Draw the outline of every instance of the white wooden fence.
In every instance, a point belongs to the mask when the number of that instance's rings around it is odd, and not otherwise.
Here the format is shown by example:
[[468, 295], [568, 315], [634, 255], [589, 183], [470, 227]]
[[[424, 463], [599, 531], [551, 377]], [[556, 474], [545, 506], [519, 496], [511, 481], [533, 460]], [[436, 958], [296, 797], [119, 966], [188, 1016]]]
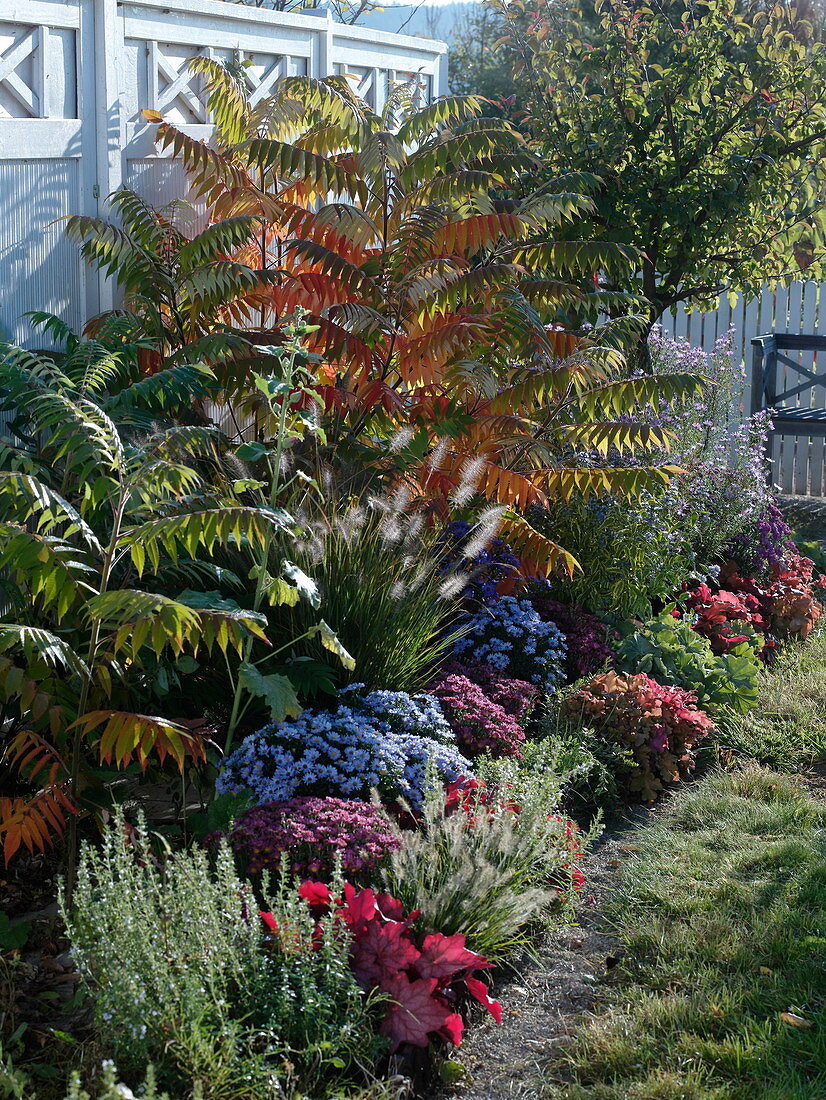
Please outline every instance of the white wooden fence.
[[179, 164], [157, 154], [140, 110], [157, 109], [199, 138], [211, 133], [200, 81], [185, 69], [186, 59], [197, 54], [251, 62], [244, 71], [254, 97], [264, 97], [283, 74], [347, 74], [360, 93], [379, 110], [389, 84], [418, 75], [423, 97], [430, 99], [447, 91], [446, 46], [441, 43], [334, 23], [326, 16], [280, 13], [221, 0], [0, 0], [0, 338], [43, 347], [44, 336], [32, 333], [22, 314], [30, 310], [52, 311], [77, 327], [111, 302], [112, 288], [82, 264], [76, 248], [66, 242], [59, 219], [74, 213], [105, 214], [107, 195], [127, 184], [155, 202], [164, 202], [184, 192], [183, 177]]
[[[750, 405], [750, 372], [752, 357], [751, 340], [756, 336], [774, 331], [798, 334], [826, 334], [826, 285], [810, 281], [795, 283], [775, 291], [765, 290], [759, 297], [748, 302], [738, 299], [733, 307], [724, 300], [716, 311], [687, 313], [683, 307], [661, 319], [665, 332], [710, 352], [717, 338], [733, 329], [735, 357], [743, 360], [747, 371], [746, 414]], [[826, 439], [775, 435], [772, 450], [772, 479], [784, 493], [826, 497]], [[813, 352], [788, 353], [797, 359], [804, 368], [826, 374], [826, 361]], [[824, 391], [822, 387], [815, 387], [798, 396], [797, 401], [822, 407]], [[802, 380], [798, 376], [793, 383], [790, 368], [782, 368], [787, 373], [777, 376], [781, 391]]]

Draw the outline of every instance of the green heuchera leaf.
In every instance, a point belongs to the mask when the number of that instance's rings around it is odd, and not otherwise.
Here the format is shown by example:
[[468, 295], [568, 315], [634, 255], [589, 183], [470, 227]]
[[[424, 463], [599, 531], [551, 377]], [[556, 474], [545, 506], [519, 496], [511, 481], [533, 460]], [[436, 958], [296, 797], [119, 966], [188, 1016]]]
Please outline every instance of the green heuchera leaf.
[[303, 711], [292, 683], [287, 676], [276, 673], [264, 675], [253, 664], [243, 663], [239, 667], [239, 679], [241, 684], [250, 694], [264, 699], [269, 709], [272, 720], [278, 723], [288, 717], [297, 718]]
[[205, 811], [188, 815], [187, 820], [187, 827], [190, 833], [199, 840], [214, 832], [228, 832], [234, 821], [242, 811], [250, 807], [255, 802], [250, 791], [221, 794], [212, 799]]
[[636, 629], [629, 623], [617, 648], [622, 670], [634, 674], [642, 672], [661, 682], [694, 691], [702, 708], [710, 712], [728, 709], [744, 715], [757, 704], [759, 662], [749, 643], [743, 643], [726, 655], [716, 655], [708, 642], [684, 621], [675, 619], [667, 608], [659, 616]]

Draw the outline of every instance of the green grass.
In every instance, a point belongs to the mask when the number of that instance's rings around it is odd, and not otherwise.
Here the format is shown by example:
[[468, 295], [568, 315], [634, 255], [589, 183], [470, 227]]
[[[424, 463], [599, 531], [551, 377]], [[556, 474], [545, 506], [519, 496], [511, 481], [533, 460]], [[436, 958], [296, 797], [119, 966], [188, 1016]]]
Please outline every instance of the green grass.
[[[638, 850], [625, 866], [609, 915], [626, 950], [622, 962], [613, 970], [601, 1012], [585, 1022], [562, 1058], [547, 1069], [548, 1100], [812, 1100], [826, 1095], [826, 806], [810, 797], [799, 780], [753, 767], [735, 774], [715, 773], [675, 799], [661, 817], [633, 837]], [[781, 1013], [792, 1012], [812, 1026], [800, 1028], [782, 1020]]]
[[796, 771], [826, 759], [826, 627], [815, 633], [804, 643], [787, 645], [775, 666], [761, 671], [759, 704], [747, 717], [732, 715], [722, 721], [715, 739], [721, 761], [726, 764], [747, 758], [781, 771]]

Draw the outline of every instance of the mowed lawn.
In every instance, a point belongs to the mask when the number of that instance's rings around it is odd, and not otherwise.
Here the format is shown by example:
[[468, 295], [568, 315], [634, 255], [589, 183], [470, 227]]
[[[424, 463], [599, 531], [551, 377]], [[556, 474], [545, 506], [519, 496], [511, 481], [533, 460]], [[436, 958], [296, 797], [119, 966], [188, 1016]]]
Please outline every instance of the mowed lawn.
[[625, 867], [608, 916], [624, 946], [623, 959], [611, 973], [602, 1011], [584, 1022], [564, 1056], [547, 1068], [548, 1100], [812, 1100], [826, 1094], [826, 804], [811, 795], [801, 779], [750, 766], [742, 770], [712, 774], [685, 793], [675, 796], [660, 818], [633, 837], [637, 849]]

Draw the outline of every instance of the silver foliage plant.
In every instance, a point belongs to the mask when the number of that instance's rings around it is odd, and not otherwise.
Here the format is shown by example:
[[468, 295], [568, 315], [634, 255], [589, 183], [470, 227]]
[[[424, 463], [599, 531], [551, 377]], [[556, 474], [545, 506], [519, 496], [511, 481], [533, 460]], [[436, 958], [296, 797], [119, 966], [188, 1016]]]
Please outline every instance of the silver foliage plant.
[[201, 848], [156, 856], [144, 823], [128, 832], [122, 816], [117, 814], [99, 846], [83, 845], [71, 909], [63, 893], [60, 902], [73, 952], [94, 996], [100, 1033], [122, 1070], [141, 1075], [149, 1062], [157, 1066], [163, 1087], [203, 1093], [204, 1100], [277, 1100], [294, 1094], [295, 1086], [315, 1088], [319, 1097], [351, 1070], [375, 1041], [368, 1015], [371, 1007], [351, 975], [347, 932], [330, 918], [322, 922], [316, 948], [312, 946], [316, 924], [291, 882], [284, 876], [264, 902], [282, 933], [274, 937], [264, 932], [251, 886], [238, 877], [230, 850], [222, 844], [214, 858]]

